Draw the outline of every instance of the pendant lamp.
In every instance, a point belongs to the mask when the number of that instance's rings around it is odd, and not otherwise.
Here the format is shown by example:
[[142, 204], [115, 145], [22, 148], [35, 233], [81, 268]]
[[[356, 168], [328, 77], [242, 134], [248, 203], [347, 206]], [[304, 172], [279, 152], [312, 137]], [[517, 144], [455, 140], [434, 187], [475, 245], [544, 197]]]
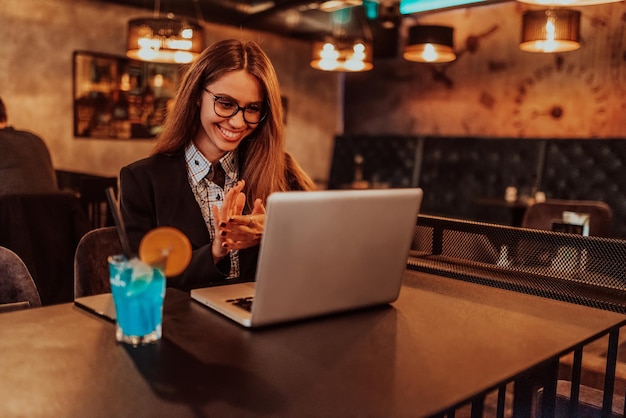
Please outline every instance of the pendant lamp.
[[580, 20], [581, 12], [567, 9], [548, 9], [546, 10], [540, 10], [528, 11], [523, 14], [522, 31], [522, 39], [520, 45], [521, 50], [529, 52], [541, 52], [545, 53], [564, 52], [576, 50], [580, 47]]
[[127, 49], [126, 55], [130, 58], [143, 61], [184, 64], [192, 61], [202, 52], [204, 45], [203, 27], [194, 22], [167, 17], [152, 17], [150, 18], [141, 18], [130, 20], [128, 24]]
[[416, 25], [409, 28], [408, 39], [403, 52], [403, 58], [410, 61], [421, 62], [450, 62], [456, 60], [456, 55], [453, 48], [453, 27], [430, 25]]
[[[323, 71], [353, 72], [370, 71], [373, 67], [373, 37], [367, 21], [366, 21], [364, 8], [343, 8], [332, 12], [332, 36], [328, 36], [322, 41], [313, 41], [311, 67]], [[360, 36], [347, 35], [346, 26], [352, 19], [356, 20], [362, 31]]]
[[312, 59], [310, 64], [313, 68], [325, 71], [355, 72], [366, 71], [373, 69], [372, 56], [372, 45], [363, 41], [341, 41], [330, 39], [325, 41], [317, 41], [313, 43]]

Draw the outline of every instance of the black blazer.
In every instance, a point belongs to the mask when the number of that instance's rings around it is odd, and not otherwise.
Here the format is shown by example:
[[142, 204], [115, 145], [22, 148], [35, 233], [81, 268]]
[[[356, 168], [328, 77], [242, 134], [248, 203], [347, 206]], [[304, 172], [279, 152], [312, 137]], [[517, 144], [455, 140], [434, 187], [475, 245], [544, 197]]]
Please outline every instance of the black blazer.
[[[185, 272], [176, 277], [168, 278], [168, 286], [176, 287], [184, 290], [224, 283], [230, 267], [230, 258], [226, 257], [216, 266], [212, 259], [210, 235], [197, 202], [188, 181], [185, 159], [183, 151], [171, 156], [158, 154], [136, 162], [122, 168], [120, 173], [121, 209], [132, 250], [137, 251], [141, 238], [150, 230], [160, 226], [170, 226], [180, 229], [189, 239], [193, 249], [192, 261]], [[254, 247], [239, 251], [241, 281], [254, 281], [259, 247]]]

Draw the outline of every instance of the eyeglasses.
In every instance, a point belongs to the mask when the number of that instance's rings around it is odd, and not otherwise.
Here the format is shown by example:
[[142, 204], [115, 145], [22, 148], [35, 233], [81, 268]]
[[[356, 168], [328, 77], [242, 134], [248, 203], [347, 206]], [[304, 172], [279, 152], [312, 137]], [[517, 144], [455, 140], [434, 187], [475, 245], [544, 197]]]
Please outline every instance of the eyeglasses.
[[203, 89], [212, 96], [214, 100], [214, 110], [217, 115], [224, 118], [230, 118], [236, 115], [240, 111], [242, 111], [243, 118], [246, 123], [254, 125], [259, 123], [267, 116], [267, 111], [262, 104], [252, 104], [242, 107], [232, 100], [226, 97], [213, 94], [207, 88]]

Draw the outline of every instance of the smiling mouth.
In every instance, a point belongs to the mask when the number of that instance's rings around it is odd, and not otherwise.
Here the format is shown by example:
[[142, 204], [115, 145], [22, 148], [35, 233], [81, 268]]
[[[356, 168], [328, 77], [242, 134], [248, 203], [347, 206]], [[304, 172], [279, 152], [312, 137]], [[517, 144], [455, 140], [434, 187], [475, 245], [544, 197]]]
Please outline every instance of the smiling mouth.
[[228, 139], [231, 140], [236, 140], [240, 138], [242, 134], [242, 132], [234, 132], [226, 129], [219, 125], [217, 125], [217, 126], [219, 130], [222, 134], [224, 136]]

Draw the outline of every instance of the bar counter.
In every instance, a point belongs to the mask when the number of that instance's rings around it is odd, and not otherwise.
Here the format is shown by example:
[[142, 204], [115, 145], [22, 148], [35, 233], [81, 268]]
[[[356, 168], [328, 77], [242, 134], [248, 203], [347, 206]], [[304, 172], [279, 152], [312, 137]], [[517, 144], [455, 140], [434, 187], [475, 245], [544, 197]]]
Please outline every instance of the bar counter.
[[115, 343], [114, 324], [70, 304], [0, 314], [0, 394], [0, 416], [127, 417], [135, 416], [218, 417], [413, 417], [432, 416], [481, 397], [489, 390], [515, 380], [515, 416], [529, 416], [536, 386], [554, 380], [559, 357], [626, 324], [626, 315], [407, 270], [400, 298], [391, 305], [255, 330], [247, 330], [191, 300], [187, 293], [168, 288], [164, 310], [163, 340], [151, 346], [133, 348]]

